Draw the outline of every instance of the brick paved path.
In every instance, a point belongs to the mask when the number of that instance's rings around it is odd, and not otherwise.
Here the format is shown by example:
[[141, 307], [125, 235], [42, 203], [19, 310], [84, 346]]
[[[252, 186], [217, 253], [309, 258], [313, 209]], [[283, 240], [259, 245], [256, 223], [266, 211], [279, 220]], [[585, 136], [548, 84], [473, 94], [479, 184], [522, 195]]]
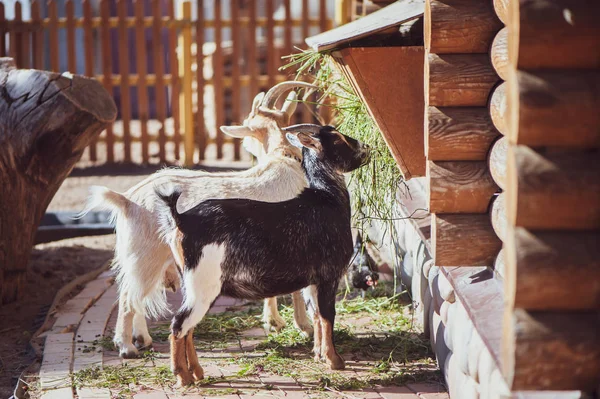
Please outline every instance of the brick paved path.
[[[262, 328], [252, 328], [234, 340], [215, 340], [210, 347], [200, 347], [198, 354], [206, 376], [212, 378], [204, 385], [183, 389], [173, 389], [171, 376], [168, 370], [168, 344], [155, 335], [154, 352], [147, 353], [145, 358], [125, 361], [119, 358], [117, 352], [106, 346], [111, 335], [116, 321], [116, 304], [117, 294], [110, 272], [105, 272], [89, 283], [82, 291], [59, 308], [53, 328], [47, 332], [38, 386], [32, 390], [32, 396], [47, 399], [104, 399], [132, 397], [136, 399], [199, 399], [204, 397], [242, 399], [252, 396], [259, 397], [313, 398], [336, 397], [382, 399], [437, 399], [448, 398], [445, 388], [438, 383], [408, 383], [403, 386], [373, 386], [367, 389], [337, 391], [324, 389], [315, 390], [313, 384], [259, 370], [251, 373], [240, 373], [244, 365], [237, 364], [235, 360], [241, 356], [252, 359], [267, 355], [256, 347], [267, 338]], [[102, 370], [123, 370], [146, 374], [133, 377], [116, 388], [114, 382], [106, 388], [95, 386], [89, 381], [100, 381], [93, 373]], [[355, 376], [358, 380], [374, 366], [361, 360], [353, 360], [347, 358], [347, 370], [342, 372], [344, 377]], [[243, 307], [243, 303], [230, 298], [220, 297], [209, 313], [220, 313], [232, 308]], [[151, 323], [151, 330], [156, 334], [167, 334], [168, 330], [166, 321]], [[74, 384], [73, 379], [88, 374], [87, 384]], [[357, 325], [368, 324], [368, 320], [351, 320]], [[176, 294], [169, 299], [176, 305], [179, 299]], [[319, 376], [319, 366], [315, 363], [314, 368]], [[321, 376], [334, 378], [323, 371]]]

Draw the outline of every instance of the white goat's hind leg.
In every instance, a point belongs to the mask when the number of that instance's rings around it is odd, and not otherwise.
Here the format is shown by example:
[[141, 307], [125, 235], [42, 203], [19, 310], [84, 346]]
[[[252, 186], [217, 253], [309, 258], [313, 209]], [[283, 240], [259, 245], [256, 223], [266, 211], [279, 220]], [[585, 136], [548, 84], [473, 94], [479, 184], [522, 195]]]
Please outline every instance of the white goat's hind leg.
[[220, 293], [222, 284], [221, 279], [222, 272], [221, 267], [221, 263], [224, 257], [225, 250], [225, 246], [212, 244], [204, 247], [202, 255], [196, 267], [192, 269], [187, 266], [183, 273], [183, 283], [184, 299], [181, 307], [174, 317], [172, 323], [172, 333], [176, 339], [184, 338], [188, 331], [201, 321], [209, 309], [212, 303]]
[[315, 361], [320, 361], [322, 357], [321, 349], [322, 345], [322, 335], [321, 320], [318, 302], [317, 290], [314, 284], [303, 289], [302, 292], [308, 311], [313, 321], [314, 328], [313, 343], [313, 352]]
[[136, 348], [140, 349], [149, 348], [152, 346], [152, 338], [149, 333], [145, 317], [139, 313], [135, 313], [133, 319], [133, 336], [135, 343]]
[[286, 322], [281, 316], [278, 311], [277, 298], [273, 297], [274, 298], [268, 298], [264, 300], [263, 317], [263, 325], [265, 330], [269, 331], [273, 330], [278, 332], [286, 326]]
[[124, 358], [132, 358], [138, 356], [138, 351], [133, 342], [132, 331], [135, 312], [128, 303], [127, 292], [121, 292], [119, 302], [117, 319], [113, 341], [119, 351], [119, 355]]
[[313, 328], [311, 324], [307, 315], [306, 308], [302, 294], [300, 291], [297, 291], [292, 294], [293, 305], [294, 307], [294, 323], [297, 328], [302, 331], [304, 335], [309, 336], [313, 333]]

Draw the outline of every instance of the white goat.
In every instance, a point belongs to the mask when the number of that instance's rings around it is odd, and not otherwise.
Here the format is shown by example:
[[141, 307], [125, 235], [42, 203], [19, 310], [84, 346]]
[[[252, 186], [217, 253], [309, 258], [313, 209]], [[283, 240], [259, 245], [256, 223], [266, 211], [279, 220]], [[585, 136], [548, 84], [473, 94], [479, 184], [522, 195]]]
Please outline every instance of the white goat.
[[[242, 126], [223, 126], [220, 130], [231, 136], [244, 139], [244, 145], [259, 158], [258, 165], [241, 172], [212, 173], [179, 169], [165, 169], [155, 173], [124, 193], [117, 193], [105, 187], [92, 187], [89, 201], [84, 213], [96, 208], [111, 211], [117, 234], [113, 267], [117, 272], [117, 281], [119, 285], [119, 312], [115, 331], [114, 342], [123, 358], [137, 356], [138, 348], [148, 347], [152, 342], [145, 320], [146, 315], [157, 317], [167, 309], [165, 286], [175, 289], [179, 279], [170, 249], [161, 239], [158, 233], [157, 197], [153, 188], [168, 183], [179, 189], [182, 193], [177, 203], [177, 211], [184, 212], [205, 199], [245, 198], [269, 202], [278, 202], [294, 198], [307, 186], [307, 181], [300, 163], [301, 152], [289, 144], [281, 127], [287, 125], [296, 105], [295, 92], [291, 92], [281, 110], [274, 109], [275, 102], [288, 90], [298, 87], [309, 89], [315, 86], [302, 82], [284, 82], [275, 86], [265, 94], [261, 93], [255, 97], [251, 113]], [[307, 334], [313, 332], [300, 292], [293, 294], [295, 325]], [[277, 311], [277, 298], [265, 299], [264, 322], [279, 329], [286, 324]]]

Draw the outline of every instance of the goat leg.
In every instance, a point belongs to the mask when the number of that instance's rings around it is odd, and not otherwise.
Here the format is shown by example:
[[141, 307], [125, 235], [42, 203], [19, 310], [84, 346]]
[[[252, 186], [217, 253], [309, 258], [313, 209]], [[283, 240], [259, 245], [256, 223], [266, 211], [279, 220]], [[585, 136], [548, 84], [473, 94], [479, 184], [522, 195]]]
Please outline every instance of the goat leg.
[[186, 337], [177, 338], [172, 333], [170, 336], [170, 347], [171, 351], [170, 355], [171, 359], [171, 369], [177, 380], [177, 386], [181, 387], [191, 385], [194, 383], [194, 378], [188, 367], [186, 348]]
[[192, 374], [196, 381], [204, 379], [204, 374], [203, 369], [199, 363], [193, 340], [193, 328], [188, 331], [188, 332], [185, 338], [186, 342], [185, 344], [186, 350], [188, 369]]
[[310, 336], [313, 332], [313, 328], [311, 324], [307, 315], [306, 308], [302, 295], [301, 291], [297, 291], [292, 294], [294, 313], [294, 322], [295, 326], [305, 334], [305, 336]]
[[333, 340], [333, 322], [322, 316], [321, 319], [322, 339], [321, 344], [321, 353], [332, 370], [343, 370], [345, 367], [345, 362], [343, 358], [338, 354], [335, 348]]

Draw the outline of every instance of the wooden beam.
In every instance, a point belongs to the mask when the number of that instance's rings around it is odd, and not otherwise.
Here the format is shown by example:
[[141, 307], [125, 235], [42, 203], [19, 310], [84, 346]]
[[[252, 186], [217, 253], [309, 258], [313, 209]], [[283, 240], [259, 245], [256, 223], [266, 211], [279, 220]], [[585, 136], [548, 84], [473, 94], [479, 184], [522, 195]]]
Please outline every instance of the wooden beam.
[[429, 186], [429, 211], [433, 213], [486, 213], [492, 196], [498, 189], [491, 176], [487, 167], [487, 163], [482, 161], [457, 161], [441, 162], [429, 161], [427, 174]]
[[506, 123], [507, 113], [507, 99], [506, 92], [507, 86], [506, 82], [503, 82], [494, 89], [491, 96], [489, 106], [489, 110], [491, 117], [493, 123], [496, 128], [501, 134], [506, 135], [508, 130], [508, 127]]
[[487, 53], [495, 34], [501, 29], [502, 25], [496, 15], [491, 2], [474, 0], [426, 0], [424, 23], [424, 32], [425, 46], [430, 52], [440, 54], [475, 53]]
[[492, 226], [497, 236], [504, 242], [506, 241], [506, 237], [508, 228], [508, 224], [506, 216], [506, 210], [505, 193], [502, 193], [495, 197], [492, 203], [490, 215], [491, 221]]
[[545, 155], [526, 146], [509, 146], [507, 170], [507, 203], [509, 220], [514, 225], [531, 229], [556, 230], [591, 230], [600, 228], [600, 164], [597, 151], [569, 153], [554, 153]]
[[534, 69], [600, 68], [600, 2], [593, 0], [516, 0], [512, 6], [507, 25], [512, 27], [510, 47], [518, 52], [518, 56], [510, 60], [517, 69], [535, 70]]
[[600, 334], [600, 315], [597, 311], [576, 313], [540, 312], [530, 312], [520, 309], [507, 311], [503, 335], [502, 362], [503, 373], [507, 378], [511, 390], [579, 390], [591, 392], [597, 389], [600, 372], [600, 346], [597, 341]]
[[507, 80], [508, 76], [509, 61], [508, 42], [508, 27], [502, 28], [495, 37], [491, 46], [490, 54], [491, 56], [491, 61], [495, 71], [502, 80]]
[[600, 96], [600, 71], [568, 71], [534, 72], [518, 71], [516, 78], [510, 84], [508, 99], [509, 103], [508, 119], [511, 142], [532, 146], [593, 147], [600, 147]]
[[503, 247], [498, 254], [495, 260], [494, 265], [494, 275], [499, 278], [504, 279], [505, 271], [505, 252], [504, 245]]
[[498, 77], [493, 69], [488, 54], [428, 54], [429, 89], [428, 96], [430, 106], [444, 107], [449, 106], [487, 106], [488, 98], [491, 90], [498, 81]]
[[494, 9], [498, 18], [502, 23], [507, 24], [508, 18], [508, 10], [510, 1], [508, 0], [493, 0], [493, 3]]
[[510, 267], [514, 286], [514, 296], [512, 300], [515, 308], [522, 308], [530, 310], [550, 310], [554, 311], [571, 310], [600, 310], [600, 238], [600, 232], [551, 232], [531, 231], [518, 227], [507, 234], [505, 241], [507, 267]]
[[496, 235], [491, 225], [488, 214], [434, 214], [432, 222], [432, 243], [435, 265], [440, 266], [492, 266], [498, 253], [503, 245]]
[[485, 160], [491, 144], [498, 136], [498, 132], [494, 127], [487, 109], [483, 107], [428, 107], [425, 129], [428, 136], [427, 149], [428, 159], [432, 161], [451, 161], [455, 160], [478, 161]]
[[502, 137], [494, 143], [489, 153], [488, 162], [490, 173], [494, 181], [502, 190], [506, 190], [507, 159], [508, 144], [508, 140], [506, 137]]

